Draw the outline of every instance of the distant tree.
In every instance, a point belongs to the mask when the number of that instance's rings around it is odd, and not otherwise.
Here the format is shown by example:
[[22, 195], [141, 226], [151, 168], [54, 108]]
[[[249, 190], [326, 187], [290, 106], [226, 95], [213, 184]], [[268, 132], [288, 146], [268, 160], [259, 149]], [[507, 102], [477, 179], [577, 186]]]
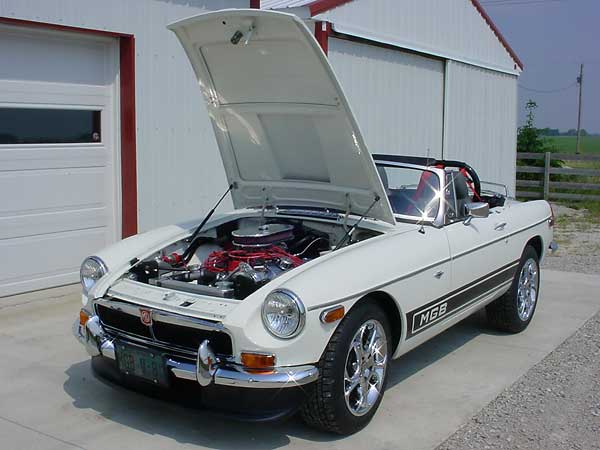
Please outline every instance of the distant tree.
[[524, 126], [518, 128], [517, 137], [517, 152], [527, 152], [542, 153], [548, 151], [552, 151], [552, 148], [548, 141], [542, 136], [542, 130], [535, 128], [535, 110], [538, 106], [536, 102], [532, 100], [528, 100], [526, 107], [527, 112], [526, 119]]
[[[517, 137], [517, 152], [542, 153], [555, 151], [555, 149], [548, 140], [542, 134], [542, 130], [535, 128], [535, 111], [538, 106], [536, 102], [530, 99], [526, 104], [526, 108], [527, 112], [525, 124], [518, 128]], [[544, 159], [519, 159], [516, 164], [523, 166], [531, 166], [544, 167]], [[535, 180], [540, 179], [540, 174], [533, 174], [519, 173], [519, 179], [530, 179]], [[564, 161], [554, 160], [550, 162], [552, 167], [562, 167]]]
[[558, 129], [545, 128], [540, 130], [540, 134], [544, 136], [560, 136], [560, 130]]

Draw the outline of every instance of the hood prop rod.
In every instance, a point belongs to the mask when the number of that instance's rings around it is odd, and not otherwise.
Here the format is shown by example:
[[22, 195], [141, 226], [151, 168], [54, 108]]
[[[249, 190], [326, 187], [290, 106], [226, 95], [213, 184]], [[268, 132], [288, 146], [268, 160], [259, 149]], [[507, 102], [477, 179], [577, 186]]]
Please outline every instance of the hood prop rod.
[[341, 246], [346, 240], [353, 232], [367, 215], [368, 215], [371, 210], [380, 199], [380, 195], [376, 195], [373, 202], [371, 204], [350, 229], [348, 229], [344, 235], [336, 244], [333, 250], [334, 251], [338, 250]]
[[190, 239], [190, 243], [182, 255], [181, 260], [182, 264], [187, 264], [191, 258], [191, 255], [196, 251], [197, 247], [195, 244], [197, 236], [204, 226], [214, 213], [217, 208], [228, 194], [236, 187], [235, 183], [232, 183], [210, 211], [207, 214], [191, 236]]

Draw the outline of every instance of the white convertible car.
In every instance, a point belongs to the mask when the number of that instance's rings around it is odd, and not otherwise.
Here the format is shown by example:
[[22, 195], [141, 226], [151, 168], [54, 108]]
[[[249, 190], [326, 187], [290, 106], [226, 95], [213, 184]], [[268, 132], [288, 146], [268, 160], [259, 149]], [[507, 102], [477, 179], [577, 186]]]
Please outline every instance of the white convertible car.
[[344, 94], [326, 58], [306, 26], [294, 15], [253, 10], [228, 10], [196, 16], [171, 25], [189, 57], [205, 99], [230, 186], [221, 199], [230, 194], [236, 210], [217, 216], [212, 209], [200, 222], [169, 226], [128, 238], [86, 259], [82, 265], [83, 306], [73, 331], [91, 355], [95, 372], [119, 382], [253, 419], [276, 418], [299, 410], [310, 425], [342, 434], [354, 432], [370, 421], [383, 397], [392, 359], [401, 356], [484, 306], [491, 324], [510, 333], [524, 330], [532, 319], [538, 299], [540, 262], [552, 243], [553, 214], [547, 201], [518, 202], [483, 190], [475, 171], [465, 163], [414, 157], [369, 154]]

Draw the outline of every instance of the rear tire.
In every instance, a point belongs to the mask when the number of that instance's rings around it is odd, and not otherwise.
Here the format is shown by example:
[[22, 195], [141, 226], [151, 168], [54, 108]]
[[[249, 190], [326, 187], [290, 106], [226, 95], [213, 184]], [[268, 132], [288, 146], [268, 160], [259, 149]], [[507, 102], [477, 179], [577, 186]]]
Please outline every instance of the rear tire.
[[486, 307], [486, 311], [489, 324], [498, 330], [511, 333], [517, 333], [526, 329], [533, 317], [538, 301], [540, 276], [539, 257], [535, 249], [528, 244], [522, 254], [518, 268], [510, 288], [507, 292]]
[[392, 352], [391, 343], [391, 334], [389, 322], [382, 309], [371, 303], [362, 303], [353, 308], [342, 321], [331, 338], [318, 364], [320, 376], [317, 382], [313, 384], [307, 400], [301, 410], [302, 419], [309, 425], [322, 430], [343, 435], [352, 434], [367, 425], [377, 410], [384, 394], [389, 370], [389, 361]]

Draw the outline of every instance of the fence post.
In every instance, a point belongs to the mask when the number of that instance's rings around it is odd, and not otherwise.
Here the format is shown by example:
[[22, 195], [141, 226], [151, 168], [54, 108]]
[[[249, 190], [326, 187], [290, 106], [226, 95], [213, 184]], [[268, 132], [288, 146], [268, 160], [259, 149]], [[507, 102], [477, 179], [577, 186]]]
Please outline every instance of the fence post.
[[544, 165], [544, 169], [543, 192], [543, 198], [547, 201], [549, 197], [550, 183], [551, 152], [545, 152]]

